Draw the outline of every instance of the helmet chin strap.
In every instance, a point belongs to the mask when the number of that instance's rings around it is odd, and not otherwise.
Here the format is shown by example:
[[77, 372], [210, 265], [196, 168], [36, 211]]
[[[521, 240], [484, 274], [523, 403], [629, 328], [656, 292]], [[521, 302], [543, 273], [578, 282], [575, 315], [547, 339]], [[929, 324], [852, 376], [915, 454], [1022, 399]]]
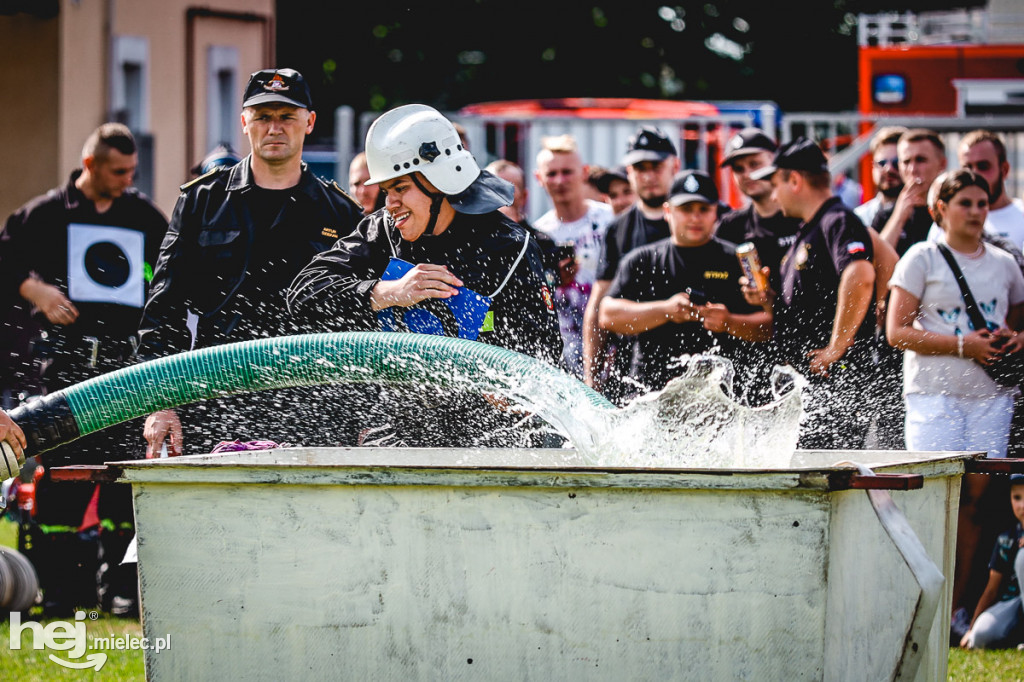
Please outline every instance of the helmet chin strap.
[[411, 179], [420, 191], [431, 198], [430, 215], [430, 219], [423, 233], [424, 236], [432, 236], [441, 210], [442, 203], [446, 196], [442, 193], [429, 191], [421, 181], [418, 173], [411, 173]]

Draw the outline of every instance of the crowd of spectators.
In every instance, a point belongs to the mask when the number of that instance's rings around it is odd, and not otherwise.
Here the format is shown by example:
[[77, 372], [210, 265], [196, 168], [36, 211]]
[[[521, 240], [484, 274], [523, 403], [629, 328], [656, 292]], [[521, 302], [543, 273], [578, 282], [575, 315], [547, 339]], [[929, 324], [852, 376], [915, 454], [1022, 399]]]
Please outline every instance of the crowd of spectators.
[[[744, 129], [731, 138], [722, 162], [748, 202], [739, 209], [717, 216], [718, 193], [710, 177], [686, 170], [651, 193], [654, 183], [643, 184], [656, 163], [671, 157], [637, 156], [637, 140], [665, 137], [658, 131], [640, 129], [623, 160], [638, 202], [607, 229], [596, 282], [588, 303], [602, 331], [615, 334], [613, 343], [584, 344], [584, 381], [618, 400], [659, 388], [682, 371], [678, 355], [714, 351], [737, 364], [741, 397], [754, 404], [766, 398], [763, 380], [772, 365], [793, 365], [809, 380], [807, 412], [799, 440], [802, 448], [949, 450], [982, 451], [995, 458], [1020, 453], [1020, 388], [996, 383], [983, 368], [1024, 346], [1022, 258], [1024, 203], [1007, 195], [1005, 182], [1010, 170], [1002, 138], [980, 129], [963, 136], [957, 150], [958, 171], [948, 174], [945, 143], [935, 131], [886, 127], [871, 142], [873, 181], [878, 193], [851, 211], [838, 191], [821, 148], [801, 137], [779, 149], [764, 130]], [[993, 508], [1006, 511], [1004, 486], [989, 490], [989, 476], [966, 475], [960, 500], [951, 642], [973, 646], [983, 638], [965, 637], [977, 599], [979, 565], [1001, 520]], [[759, 289], [736, 266], [735, 248], [743, 243], [753, 244], [761, 259], [767, 284]], [[961, 276], [975, 291], [983, 321], [972, 317], [957, 280]], [[991, 606], [998, 585], [989, 586], [973, 621]], [[624, 374], [629, 390], [615, 390], [608, 365]], [[1004, 546], [999, 575], [1009, 580], [1008, 562]], [[959, 265], [962, 275], [954, 272], [941, 253]]]
[[[468, 290], [485, 294], [489, 306], [469, 328], [462, 318], [437, 330], [525, 352], [564, 369], [619, 404], [662, 387], [684, 370], [680, 355], [713, 352], [734, 362], [736, 398], [758, 406], [769, 399], [771, 367], [790, 364], [807, 378], [807, 411], [799, 446], [812, 449], [980, 450], [1002, 458], [1022, 447], [1020, 389], [995, 383], [982, 367], [1024, 347], [1024, 324], [1024, 205], [1005, 191], [1009, 166], [1000, 136], [982, 130], [964, 136], [957, 150], [958, 171], [948, 173], [943, 137], [931, 130], [881, 129], [871, 144], [874, 195], [857, 207], [849, 178], [837, 185], [821, 147], [802, 137], [778, 147], [770, 133], [753, 127], [735, 132], [720, 158], [744, 200], [738, 209], [725, 205], [712, 174], [683, 169], [675, 141], [656, 127], [640, 126], [615, 168], [589, 167], [570, 134], [544, 138], [533, 169], [553, 208], [529, 224], [524, 168], [502, 159], [480, 171], [460, 130], [431, 108], [415, 104], [388, 112], [371, 127], [366, 149], [351, 162], [348, 195], [335, 183], [315, 178], [301, 161], [302, 143], [316, 123], [308, 86], [298, 72], [281, 68], [254, 73], [243, 96], [241, 123], [253, 152], [241, 160], [229, 149], [215, 150], [183, 190], [170, 221], [130, 186], [137, 154], [128, 129], [108, 125], [97, 130], [68, 184], [26, 204], [8, 220], [0, 239], [4, 293], [14, 316], [35, 315], [33, 350], [7, 384], [9, 408], [13, 382], [44, 393], [133, 361], [194, 348], [301, 331], [389, 328], [416, 330], [409, 308], [438, 316], [437, 304]], [[261, 403], [221, 401], [198, 415], [165, 411], [76, 448], [95, 460], [182, 454], [184, 442], [212, 445], [202, 427], [213, 409], [238, 428], [257, 429], [298, 397], [285, 391]], [[53, 500], [45, 472], [37, 485], [38, 536], [65, 554], [81, 551], [81, 517], [97, 504], [92, 486]], [[962, 493], [953, 625], [965, 631], [972, 566], [983, 541], [985, 479], [968, 476]], [[355, 418], [343, 437], [307, 429], [288, 434], [287, 440], [367, 443], [365, 425]], [[123, 550], [131, 519], [111, 501], [108, 535], [107, 557]], [[64, 613], [79, 596], [62, 595], [64, 581], [48, 577], [44, 586], [53, 614]], [[963, 277], [975, 293], [985, 325], [975, 323], [957, 280]], [[108, 589], [134, 614], [134, 595], [119, 577]], [[221, 439], [266, 437], [254, 431], [211, 435]], [[469, 406], [505, 409], [491, 396]], [[70, 455], [57, 451], [46, 463], [64, 463]], [[763, 269], [751, 269], [750, 248], [751, 243]], [[429, 444], [446, 445], [455, 431], [450, 430]], [[119, 499], [115, 488], [99, 499]]]

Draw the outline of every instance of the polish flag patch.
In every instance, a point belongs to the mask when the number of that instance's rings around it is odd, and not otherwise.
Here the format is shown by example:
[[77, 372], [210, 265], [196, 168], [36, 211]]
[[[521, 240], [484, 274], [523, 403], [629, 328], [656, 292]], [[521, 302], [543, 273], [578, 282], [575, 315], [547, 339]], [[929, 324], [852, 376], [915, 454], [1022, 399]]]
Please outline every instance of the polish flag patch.
[[853, 255], [865, 252], [866, 248], [864, 243], [858, 241], [849, 243], [847, 249], [849, 254]]

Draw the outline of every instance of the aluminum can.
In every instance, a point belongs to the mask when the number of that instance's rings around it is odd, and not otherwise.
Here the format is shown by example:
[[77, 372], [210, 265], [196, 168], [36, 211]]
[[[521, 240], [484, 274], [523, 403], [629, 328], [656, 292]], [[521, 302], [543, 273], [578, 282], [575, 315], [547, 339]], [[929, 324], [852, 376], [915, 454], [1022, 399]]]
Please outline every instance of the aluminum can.
[[768, 282], [762, 271], [762, 266], [756, 248], [752, 242], [746, 242], [736, 247], [736, 254], [742, 269], [747, 279], [754, 284], [759, 291], [766, 291], [768, 286]]

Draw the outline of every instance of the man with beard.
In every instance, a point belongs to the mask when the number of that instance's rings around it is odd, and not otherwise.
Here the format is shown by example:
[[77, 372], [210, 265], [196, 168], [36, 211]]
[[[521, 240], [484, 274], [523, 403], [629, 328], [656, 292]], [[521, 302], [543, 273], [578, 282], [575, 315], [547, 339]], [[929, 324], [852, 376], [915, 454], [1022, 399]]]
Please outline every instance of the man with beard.
[[614, 370], [604, 383], [601, 377], [608, 371], [607, 362], [616, 356], [605, 353], [608, 342], [605, 332], [598, 328], [599, 307], [611, 284], [622, 258], [634, 249], [668, 237], [671, 232], [663, 210], [674, 177], [680, 168], [680, 162], [674, 145], [662, 131], [654, 127], [643, 126], [630, 138], [628, 150], [623, 160], [629, 180], [637, 199], [632, 207], [614, 220], [608, 229], [596, 278], [584, 316], [583, 379], [589, 386], [600, 389], [605, 382], [604, 391], [613, 400], [621, 397]]
[[927, 238], [933, 222], [927, 207], [927, 192], [934, 180], [946, 167], [945, 145], [938, 133], [925, 129], [912, 129], [902, 135], [897, 144], [897, 155], [904, 186], [891, 209], [880, 209], [871, 224], [894, 249], [901, 257], [911, 245]]
[[985, 224], [985, 231], [995, 236], [1006, 238], [1017, 248], [1024, 248], [1024, 211], [1019, 200], [1011, 200], [1005, 189], [1005, 180], [1010, 170], [1004, 143], [998, 135], [988, 130], [979, 129], [966, 134], [958, 146], [958, 158], [960, 166], [972, 170], [985, 178], [991, 189], [991, 197], [988, 218]]
[[[958, 158], [960, 166], [972, 170], [986, 179], [991, 189], [990, 206], [984, 229], [987, 234], [1006, 239], [1016, 248], [1024, 248], [1024, 212], [1019, 200], [1011, 200], [1005, 189], [1005, 180], [1010, 170], [1004, 143], [998, 135], [988, 130], [978, 129], [964, 135], [958, 147]], [[1015, 401], [1008, 456], [1017, 457], [1024, 456], [1024, 398], [1019, 396]]]
[[904, 185], [899, 169], [899, 161], [897, 153], [897, 144], [902, 134], [906, 132], [906, 128], [899, 126], [888, 126], [880, 129], [871, 140], [870, 149], [872, 156], [872, 178], [877, 191], [875, 196], [854, 209], [855, 213], [865, 225], [871, 225], [879, 210], [893, 206]]

